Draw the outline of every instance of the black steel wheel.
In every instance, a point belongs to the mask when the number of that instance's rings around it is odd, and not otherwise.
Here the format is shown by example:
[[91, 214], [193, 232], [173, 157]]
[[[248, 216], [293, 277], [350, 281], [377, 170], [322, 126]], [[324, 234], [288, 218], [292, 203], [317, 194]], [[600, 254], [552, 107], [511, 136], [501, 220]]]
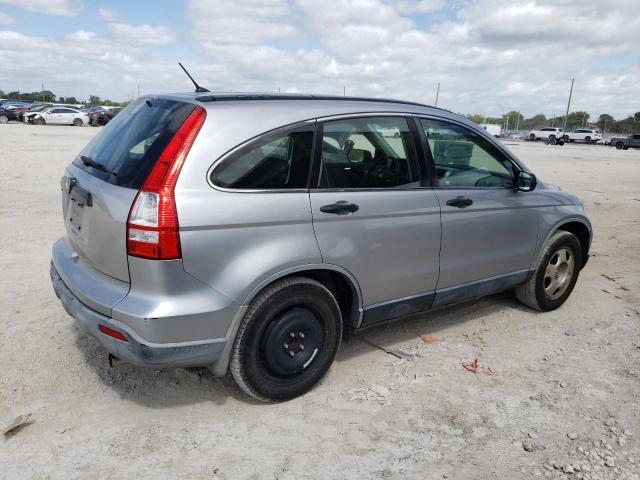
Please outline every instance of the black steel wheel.
[[279, 281], [268, 287], [253, 300], [240, 326], [235, 339], [230, 362], [232, 375], [241, 388], [249, 395], [261, 401], [282, 401], [292, 399], [309, 391], [324, 377], [334, 359], [341, 342], [342, 334], [342, 320], [339, 306], [331, 292], [319, 282], [305, 277], [293, 277]]

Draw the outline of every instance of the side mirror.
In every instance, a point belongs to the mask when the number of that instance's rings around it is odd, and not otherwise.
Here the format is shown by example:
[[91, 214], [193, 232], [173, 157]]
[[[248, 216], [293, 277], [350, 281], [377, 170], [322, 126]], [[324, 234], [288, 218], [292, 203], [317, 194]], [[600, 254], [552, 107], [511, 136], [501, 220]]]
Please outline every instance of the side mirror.
[[534, 190], [537, 184], [536, 176], [532, 173], [523, 171], [520, 171], [517, 173], [515, 186], [516, 190], [526, 192]]
[[348, 154], [347, 156], [348, 160], [352, 161], [353, 162], [362, 162], [364, 159], [365, 155], [365, 151], [366, 150], [353, 148]]

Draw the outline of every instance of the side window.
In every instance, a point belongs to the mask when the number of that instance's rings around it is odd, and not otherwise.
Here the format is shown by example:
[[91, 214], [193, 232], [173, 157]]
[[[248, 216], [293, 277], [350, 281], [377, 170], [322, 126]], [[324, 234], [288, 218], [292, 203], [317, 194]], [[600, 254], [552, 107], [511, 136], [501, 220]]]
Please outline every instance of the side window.
[[491, 188], [512, 188], [514, 172], [512, 163], [500, 153], [489, 141], [465, 127], [442, 121], [421, 119], [421, 123], [436, 169], [438, 186], [446, 188], [470, 188], [474, 187]]
[[421, 185], [418, 163], [413, 141], [406, 119], [402, 117], [365, 117], [327, 122], [323, 125], [321, 188], [413, 188]]
[[311, 161], [314, 132], [312, 128], [304, 128], [281, 134], [272, 135], [239, 150], [223, 161], [211, 174], [211, 180], [214, 185], [225, 188], [242, 189], [306, 189]]
[[48, 112], [49, 113], [62, 113], [63, 110], [61, 109], [53, 109]]

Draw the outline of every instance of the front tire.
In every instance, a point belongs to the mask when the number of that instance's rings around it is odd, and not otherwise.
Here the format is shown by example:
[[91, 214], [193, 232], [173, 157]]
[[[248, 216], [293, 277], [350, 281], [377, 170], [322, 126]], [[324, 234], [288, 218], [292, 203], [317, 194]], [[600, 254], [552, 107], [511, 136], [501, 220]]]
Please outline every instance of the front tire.
[[0, 124], [4, 124], [8, 123], [8, 117], [5, 115], [0, 115]]
[[235, 339], [230, 361], [231, 373], [241, 389], [251, 396], [264, 402], [289, 400], [308, 392], [325, 376], [342, 342], [342, 318], [336, 299], [326, 287], [317, 281], [304, 277], [292, 277], [277, 282], [267, 288], [253, 300], [240, 326]]
[[73, 120], [73, 125], [76, 126], [82, 126], [83, 124], [83, 123], [82, 119], [77, 118]]
[[550, 311], [559, 308], [567, 299], [575, 286], [582, 264], [582, 251], [580, 243], [576, 236], [567, 231], [559, 230], [552, 235], [547, 244], [537, 266], [536, 270], [529, 280], [515, 289], [517, 298], [525, 305], [541, 311]]
[[535, 133], [534, 135], [533, 133], [529, 135], [529, 140], [531, 141], [535, 141], [536, 139]]
[[33, 123], [37, 125], [45, 125], [46, 122], [45, 122], [44, 118], [39, 117], [39, 118], [34, 119]]

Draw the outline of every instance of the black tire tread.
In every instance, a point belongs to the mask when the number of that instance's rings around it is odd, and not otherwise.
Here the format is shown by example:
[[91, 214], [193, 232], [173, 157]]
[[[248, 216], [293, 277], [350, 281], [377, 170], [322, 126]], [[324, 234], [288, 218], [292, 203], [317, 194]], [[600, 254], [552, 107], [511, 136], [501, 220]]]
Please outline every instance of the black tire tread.
[[543, 310], [539, 304], [536, 295], [536, 284], [538, 272], [542, 265], [539, 263], [545, 259], [556, 242], [561, 239], [575, 237], [572, 233], [562, 230], [557, 230], [550, 238], [545, 246], [544, 250], [540, 256], [534, 273], [530, 277], [528, 281], [523, 284], [516, 287], [515, 292], [518, 300], [526, 306], [541, 311]]
[[[319, 282], [307, 277], [291, 277], [276, 282], [265, 289], [253, 300], [242, 321], [235, 338], [230, 361], [230, 370], [233, 377], [236, 382], [243, 391], [250, 396], [267, 404], [275, 401], [262, 395], [255, 390], [248, 382], [244, 372], [244, 360], [241, 352], [248, 330], [253, 322], [258, 312], [264, 304], [274, 295], [281, 290], [302, 284], [306, 284], [318, 288], [327, 293], [334, 300], [336, 308], [339, 312], [339, 307], [333, 295], [324, 285]], [[342, 340], [342, 330], [339, 328], [338, 349]]]

